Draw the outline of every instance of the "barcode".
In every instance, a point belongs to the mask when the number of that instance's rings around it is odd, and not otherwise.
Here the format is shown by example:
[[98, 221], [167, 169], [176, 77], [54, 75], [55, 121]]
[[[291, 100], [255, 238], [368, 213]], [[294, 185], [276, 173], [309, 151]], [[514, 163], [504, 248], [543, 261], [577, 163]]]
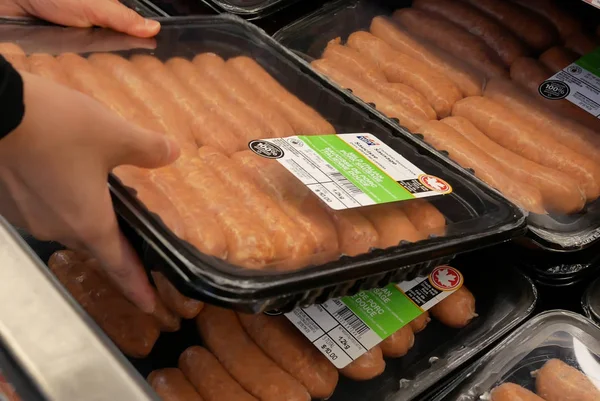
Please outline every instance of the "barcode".
[[355, 332], [361, 335], [365, 333], [371, 329], [352, 311], [346, 306], [345, 306], [336, 312], [336, 314], [339, 318], [344, 320]]
[[346, 191], [351, 195], [361, 195], [365, 193], [350, 181], [342, 174], [338, 172], [333, 172], [335, 173], [330, 173], [332, 179]]

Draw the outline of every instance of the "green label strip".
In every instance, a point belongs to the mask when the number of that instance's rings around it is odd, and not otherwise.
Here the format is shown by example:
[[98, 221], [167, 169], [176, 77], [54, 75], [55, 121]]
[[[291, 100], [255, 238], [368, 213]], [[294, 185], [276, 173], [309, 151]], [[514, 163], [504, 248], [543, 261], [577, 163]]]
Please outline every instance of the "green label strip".
[[336, 135], [328, 135], [320, 136], [299, 136], [300, 139], [362, 191], [378, 204], [403, 200], [415, 199], [413, 195], [360, 153], [345, 142]]
[[390, 284], [383, 288], [368, 291], [364, 291], [350, 297], [343, 297], [341, 301], [368, 325], [373, 330], [383, 339], [391, 335], [422, 314], [424, 312], [416, 305], [399, 289], [394, 284]]
[[595, 49], [595, 50], [579, 59], [575, 63], [586, 70], [592, 73], [598, 77], [600, 77], [600, 48]]

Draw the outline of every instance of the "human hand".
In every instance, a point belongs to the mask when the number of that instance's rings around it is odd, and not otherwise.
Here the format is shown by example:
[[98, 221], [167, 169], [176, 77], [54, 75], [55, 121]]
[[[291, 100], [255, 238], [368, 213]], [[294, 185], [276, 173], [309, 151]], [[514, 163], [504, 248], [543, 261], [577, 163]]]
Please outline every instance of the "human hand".
[[133, 10], [123, 5], [117, 0], [7, 0], [0, 3], [0, 16], [32, 16], [61, 25], [82, 28], [96, 26], [105, 27], [137, 37], [146, 38], [155, 36], [160, 31], [160, 22], [143, 18]]
[[128, 298], [146, 312], [152, 312], [156, 301], [143, 268], [135, 253], [119, 230], [107, 184], [108, 173], [116, 166], [126, 164], [149, 168], [159, 167], [173, 162], [179, 155], [178, 145], [164, 135], [139, 128], [125, 121], [91, 98], [57, 84], [23, 72], [25, 115], [19, 127], [0, 141], [0, 213], [16, 226], [27, 229], [33, 236], [41, 240], [55, 240], [72, 249], [87, 251], [99, 260], [105, 270]]

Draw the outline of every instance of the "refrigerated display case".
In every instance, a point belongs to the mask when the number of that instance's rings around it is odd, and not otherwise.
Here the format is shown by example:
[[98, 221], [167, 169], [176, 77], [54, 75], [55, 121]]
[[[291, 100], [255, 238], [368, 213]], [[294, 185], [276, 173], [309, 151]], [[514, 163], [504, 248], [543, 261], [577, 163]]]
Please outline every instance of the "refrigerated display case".
[[158, 401], [156, 395], [105, 335], [73, 300], [19, 235], [4, 219], [0, 218], [0, 307], [0, 367], [1, 375], [24, 401], [138, 400], [145, 401]]

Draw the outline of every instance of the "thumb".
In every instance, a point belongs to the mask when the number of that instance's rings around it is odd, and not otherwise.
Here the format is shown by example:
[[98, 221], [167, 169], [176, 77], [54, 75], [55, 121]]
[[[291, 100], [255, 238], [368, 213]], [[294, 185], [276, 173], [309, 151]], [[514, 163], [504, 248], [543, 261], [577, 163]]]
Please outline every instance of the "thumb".
[[110, 28], [117, 31], [142, 38], [148, 38], [157, 35], [160, 30], [160, 23], [154, 20], [146, 19], [133, 10], [125, 6], [118, 2], [108, 1], [102, 1], [86, 2], [89, 8], [85, 14], [88, 18], [90, 24], [102, 27]]
[[118, 130], [113, 131], [117, 140], [112, 143], [108, 143], [108, 151], [111, 156], [109, 159], [109, 168], [111, 169], [120, 165], [132, 165], [144, 168], [158, 168], [171, 164], [179, 157], [180, 153], [179, 146], [174, 140], [163, 134], [141, 128], [129, 123], [123, 123], [127, 125]]

